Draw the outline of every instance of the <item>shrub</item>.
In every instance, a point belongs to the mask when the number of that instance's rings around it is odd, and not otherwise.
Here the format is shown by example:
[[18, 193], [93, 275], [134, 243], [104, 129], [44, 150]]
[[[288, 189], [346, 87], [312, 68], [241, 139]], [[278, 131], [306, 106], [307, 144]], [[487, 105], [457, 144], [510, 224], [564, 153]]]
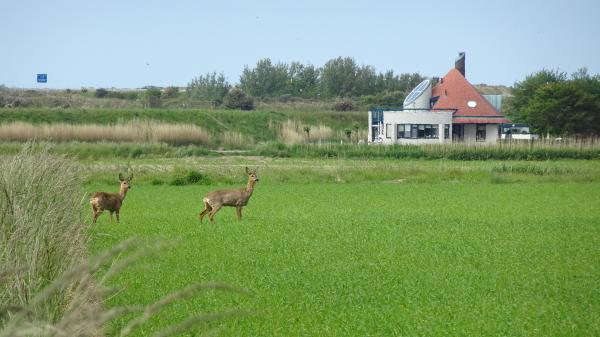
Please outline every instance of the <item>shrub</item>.
[[103, 98], [108, 96], [108, 90], [101, 88], [95, 90], [94, 96], [98, 98]]
[[175, 98], [178, 96], [179, 92], [179, 88], [174, 86], [169, 86], [171, 87], [167, 87], [162, 94], [162, 97], [165, 98]]
[[333, 105], [333, 109], [336, 111], [350, 111], [355, 109], [355, 105], [354, 104], [351, 100], [347, 99], [345, 99], [343, 100], [338, 101]]
[[254, 109], [254, 101], [252, 97], [246, 94], [240, 89], [234, 88], [227, 93], [224, 98], [224, 104], [227, 108], [231, 109], [252, 110]]

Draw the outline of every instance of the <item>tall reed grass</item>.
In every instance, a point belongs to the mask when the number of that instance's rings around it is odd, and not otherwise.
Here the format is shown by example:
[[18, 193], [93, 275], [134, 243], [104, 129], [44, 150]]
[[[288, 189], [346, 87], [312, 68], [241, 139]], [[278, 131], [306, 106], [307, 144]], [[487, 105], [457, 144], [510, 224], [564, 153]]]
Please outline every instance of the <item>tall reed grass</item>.
[[[87, 254], [87, 224], [81, 220], [79, 212], [84, 195], [81, 178], [76, 166], [63, 159], [52, 156], [46, 150], [36, 151], [31, 144], [27, 144], [19, 155], [0, 162], [0, 269], [6, 273], [0, 285], [0, 303], [10, 308], [18, 308], [30, 303], [37, 293], [66, 271], [83, 262]], [[49, 297], [43, 304], [34, 307], [34, 314], [41, 315], [53, 322], [61, 315], [61, 311], [68, 303], [69, 293], [65, 290]]]
[[[332, 141], [334, 138], [334, 133], [330, 127], [321, 124], [314, 126], [305, 125], [301, 121], [288, 119], [279, 126], [279, 137], [282, 142], [288, 145], [292, 145], [306, 143], [315, 142], [320, 143]], [[307, 126], [309, 129], [308, 133], [304, 130]]]
[[16, 122], [0, 125], [0, 141], [18, 141], [23, 142], [34, 140], [61, 142], [71, 141], [94, 142], [102, 141], [156, 143], [162, 142], [174, 145], [194, 144], [199, 145], [209, 143], [210, 137], [209, 133], [200, 127], [192, 124], [172, 124], [148, 120], [132, 120], [111, 125], [89, 124], [69, 124], [65, 123], [45, 124], [33, 124], [22, 122]]

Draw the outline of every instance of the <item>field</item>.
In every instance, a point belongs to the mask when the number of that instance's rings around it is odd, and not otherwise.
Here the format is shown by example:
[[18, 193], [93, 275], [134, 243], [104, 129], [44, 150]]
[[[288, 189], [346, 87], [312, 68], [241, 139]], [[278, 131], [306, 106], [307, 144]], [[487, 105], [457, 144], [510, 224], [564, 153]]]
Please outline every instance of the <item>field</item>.
[[[102, 216], [92, 232], [92, 247], [95, 252], [133, 236], [147, 242], [158, 240], [173, 242], [172, 247], [125, 271], [113, 283], [122, 290], [110, 297], [108, 306], [149, 303], [194, 281], [220, 281], [248, 289], [250, 295], [209, 292], [171, 306], [144, 326], [139, 335], [149, 335], [159, 327], [181, 320], [193, 312], [213, 312], [233, 307], [248, 310], [251, 314], [209, 325], [221, 327], [220, 336], [591, 336], [600, 334], [600, 223], [600, 164], [594, 161], [512, 162], [395, 161], [391, 160], [303, 160], [236, 157], [188, 160], [133, 160], [126, 165], [138, 173], [121, 212], [122, 224], [110, 224], [107, 215]], [[217, 215], [215, 224], [198, 222], [202, 196], [211, 189], [244, 184], [243, 165], [259, 167], [260, 181], [240, 223], [235, 220], [235, 210], [226, 207]], [[116, 172], [126, 167], [110, 166], [110, 162], [80, 162], [90, 173], [86, 190], [116, 190], [107, 173], [95, 177], [95, 172]], [[176, 185], [177, 171], [186, 172], [194, 168], [209, 178], [198, 183]], [[88, 219], [92, 212], [86, 207], [83, 212]], [[118, 320], [109, 330], [125, 324]]]

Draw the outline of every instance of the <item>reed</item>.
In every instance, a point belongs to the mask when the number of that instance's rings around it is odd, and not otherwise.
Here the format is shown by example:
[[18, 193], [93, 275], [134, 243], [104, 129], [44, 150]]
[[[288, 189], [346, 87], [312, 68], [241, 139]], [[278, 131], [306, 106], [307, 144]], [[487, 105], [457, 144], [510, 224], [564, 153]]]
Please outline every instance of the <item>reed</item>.
[[200, 127], [192, 124], [172, 124], [148, 120], [132, 120], [111, 125], [91, 124], [69, 124], [65, 123], [45, 124], [33, 124], [22, 122], [13, 122], [0, 125], [0, 141], [11, 141], [26, 142], [32, 140], [37, 140], [59, 142], [75, 141], [90, 142], [98, 142], [102, 141], [117, 142], [166, 143], [174, 145], [183, 145], [194, 144], [198, 145], [210, 143], [210, 134]]

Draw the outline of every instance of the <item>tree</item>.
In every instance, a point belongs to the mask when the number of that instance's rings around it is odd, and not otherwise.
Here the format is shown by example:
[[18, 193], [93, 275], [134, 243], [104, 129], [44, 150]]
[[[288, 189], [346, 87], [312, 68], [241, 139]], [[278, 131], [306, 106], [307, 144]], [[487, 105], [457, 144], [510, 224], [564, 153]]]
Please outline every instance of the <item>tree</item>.
[[346, 58], [338, 57], [338, 58], [330, 60], [324, 65], [321, 74], [321, 79], [322, 93], [324, 97], [349, 97], [355, 93], [355, 87], [358, 69], [357, 65], [353, 58], [347, 57]]
[[300, 97], [309, 97], [314, 98], [317, 94], [319, 82], [319, 78], [320, 70], [312, 65], [304, 65], [298, 62], [292, 62], [289, 67], [288, 73], [290, 86], [289, 87], [289, 94]]
[[285, 94], [287, 93], [289, 80], [288, 77], [288, 67], [286, 64], [280, 63], [273, 65], [269, 57], [258, 61], [255, 68], [251, 69], [246, 66], [240, 78], [240, 88], [245, 92], [253, 96], [262, 98], [267, 97], [274, 97]]
[[212, 105], [215, 106], [221, 105], [225, 96], [231, 88], [231, 86], [226, 79], [223, 73], [212, 72], [205, 75], [201, 75], [194, 79], [188, 84], [187, 89], [188, 97], [208, 102]]
[[532, 99], [537, 89], [547, 84], [565, 81], [567, 78], [566, 74], [562, 72], [547, 70], [543, 69], [543, 70], [528, 76], [523, 81], [515, 83], [515, 84], [512, 90], [512, 96], [505, 101], [504, 113], [515, 120], [525, 122], [526, 119], [522, 114], [529, 103], [529, 100]]
[[536, 132], [557, 135], [567, 134], [572, 135], [582, 135], [587, 136], [600, 134], [600, 76], [590, 76], [585, 69], [581, 69], [568, 79], [564, 73], [542, 71], [529, 76], [522, 82], [516, 83], [514, 95], [509, 101], [510, 116], [517, 122], [522, 122], [530, 124]]

